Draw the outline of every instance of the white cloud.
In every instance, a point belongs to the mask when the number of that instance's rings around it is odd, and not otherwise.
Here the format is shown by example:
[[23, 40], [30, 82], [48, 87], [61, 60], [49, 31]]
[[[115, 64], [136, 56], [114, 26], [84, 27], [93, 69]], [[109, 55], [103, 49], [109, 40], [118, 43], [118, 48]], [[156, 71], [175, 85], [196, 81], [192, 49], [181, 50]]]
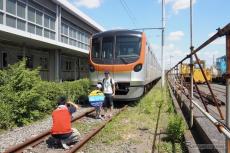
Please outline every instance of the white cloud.
[[[165, 69], [168, 69], [176, 64], [187, 55], [187, 52], [185, 52], [176, 47], [173, 43], [169, 43], [171, 44], [166, 44], [164, 48], [164, 61]], [[159, 63], [161, 64], [161, 47], [160, 45], [152, 44], [151, 45], [157, 58]], [[170, 63], [171, 61], [171, 65], [170, 67]]]
[[176, 32], [171, 32], [167, 38], [169, 39], [167, 40], [174, 41], [181, 40], [181, 39], [184, 35], [185, 34], [181, 31], [174, 31]]
[[[190, 7], [190, 0], [175, 0], [175, 1], [172, 7], [174, 11], [174, 12], [178, 13], [179, 9], [180, 10], [186, 9]], [[192, 0], [192, 4], [194, 5], [196, 1], [197, 0]]]
[[77, 0], [73, 2], [77, 5], [75, 6], [81, 7], [82, 6], [88, 8], [97, 8], [101, 5], [102, 1], [103, 0]]

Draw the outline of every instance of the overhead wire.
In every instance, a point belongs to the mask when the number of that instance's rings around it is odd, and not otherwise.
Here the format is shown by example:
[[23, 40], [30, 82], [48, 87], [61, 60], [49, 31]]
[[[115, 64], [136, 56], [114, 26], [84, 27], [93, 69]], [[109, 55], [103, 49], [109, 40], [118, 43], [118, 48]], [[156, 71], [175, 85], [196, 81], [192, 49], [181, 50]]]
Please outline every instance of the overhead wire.
[[136, 28], [137, 26], [136, 25], [136, 21], [137, 21], [131, 10], [128, 6], [126, 2], [124, 1], [126, 0], [120, 0], [120, 2], [122, 6], [126, 12], [130, 19], [132, 23]]

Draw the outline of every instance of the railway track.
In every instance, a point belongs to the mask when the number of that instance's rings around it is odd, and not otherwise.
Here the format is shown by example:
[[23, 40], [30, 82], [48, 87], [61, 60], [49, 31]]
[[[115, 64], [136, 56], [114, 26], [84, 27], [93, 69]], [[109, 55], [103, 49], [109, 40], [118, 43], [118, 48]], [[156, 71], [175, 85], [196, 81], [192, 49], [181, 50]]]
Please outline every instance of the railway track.
[[[224, 86], [219, 85], [215, 84], [211, 84], [211, 87], [213, 91], [216, 91], [222, 93], [223, 95], [227, 95], [225, 94], [226, 90], [226, 87]], [[208, 88], [207, 85], [202, 85], [202, 87], [207, 88]]]
[[[113, 118], [113, 117], [117, 115], [127, 107], [125, 106], [117, 111], [112, 117], [106, 119], [95, 128], [90, 129], [87, 133], [83, 134], [79, 141], [75, 144], [71, 146], [69, 150], [59, 149], [59, 148], [54, 149], [53, 147], [48, 147], [48, 151], [47, 148], [47, 141], [49, 141], [49, 138], [53, 138], [50, 135], [50, 130], [48, 130], [41, 134], [28, 140], [23, 143], [17, 145], [7, 149], [4, 153], [17, 153], [26, 152], [33, 153], [44, 152], [44, 146], [46, 146], [45, 150], [47, 151], [45, 152], [65, 152], [72, 153], [77, 151], [95, 135], [102, 129], [104, 128], [106, 124], [110, 122]], [[81, 114], [74, 118], [72, 122], [78, 121], [90, 114], [94, 112], [94, 109], [90, 109], [90, 110]], [[41, 149], [42, 147], [43, 145], [43, 149]]]
[[[212, 91], [213, 91], [215, 96], [218, 101], [219, 104], [224, 105], [225, 105], [226, 101], [225, 103], [226, 100], [225, 98], [226, 96], [226, 91], [225, 86], [215, 85], [217, 84], [211, 84]], [[201, 90], [202, 94], [202, 96], [203, 96], [208, 99], [208, 101], [212, 102], [212, 98], [213, 99], [207, 86], [208, 85], [198, 85], [200, 90]]]

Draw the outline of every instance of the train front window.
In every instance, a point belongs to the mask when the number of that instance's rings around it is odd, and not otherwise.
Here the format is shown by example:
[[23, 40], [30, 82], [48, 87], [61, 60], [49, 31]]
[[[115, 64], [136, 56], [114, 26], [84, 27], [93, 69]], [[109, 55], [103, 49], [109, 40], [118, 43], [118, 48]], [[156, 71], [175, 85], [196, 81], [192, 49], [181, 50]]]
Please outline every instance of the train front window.
[[101, 58], [104, 59], [112, 59], [113, 57], [113, 46], [114, 38], [112, 37], [104, 37], [102, 41], [102, 49]]
[[115, 58], [116, 58], [118, 62], [117, 64], [125, 64], [134, 62], [139, 58], [140, 52], [140, 37], [132, 36], [117, 36], [116, 39], [116, 43]]
[[92, 44], [92, 58], [100, 58], [100, 40], [98, 38], [94, 38], [96, 39], [93, 39]]

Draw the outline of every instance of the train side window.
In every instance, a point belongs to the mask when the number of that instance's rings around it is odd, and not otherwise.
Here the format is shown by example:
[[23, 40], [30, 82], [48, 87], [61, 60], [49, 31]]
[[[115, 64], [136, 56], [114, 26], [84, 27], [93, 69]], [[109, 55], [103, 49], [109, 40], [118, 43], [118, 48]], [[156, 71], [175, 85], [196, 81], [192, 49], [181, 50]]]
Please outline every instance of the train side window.
[[113, 44], [114, 40], [113, 37], [105, 37], [104, 39], [103, 37], [102, 48], [102, 58], [106, 59], [110, 59], [113, 58]]
[[100, 40], [98, 38], [94, 38], [96, 39], [93, 39], [92, 46], [92, 57], [95, 58], [100, 58]]
[[7, 67], [8, 63], [7, 62], [7, 53], [3, 53], [2, 56], [3, 61], [2, 59], [3, 63], [2, 64], [3, 67]]

